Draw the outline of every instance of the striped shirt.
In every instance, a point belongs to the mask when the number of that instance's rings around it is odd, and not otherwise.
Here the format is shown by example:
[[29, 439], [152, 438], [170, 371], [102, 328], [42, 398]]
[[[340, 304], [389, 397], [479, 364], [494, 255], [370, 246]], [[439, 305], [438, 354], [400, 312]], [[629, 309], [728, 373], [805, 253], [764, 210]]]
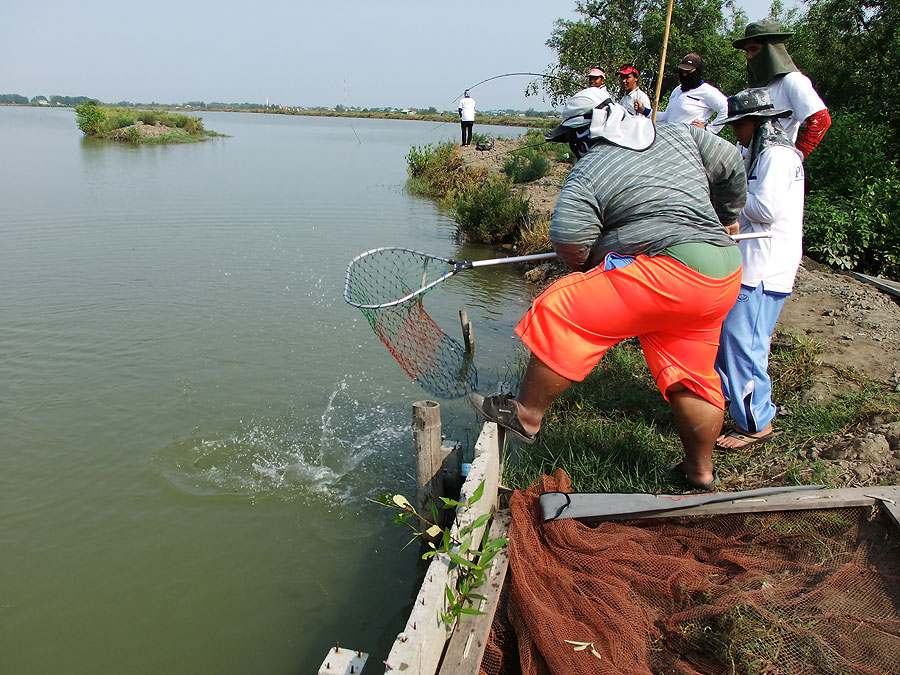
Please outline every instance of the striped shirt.
[[645, 151], [636, 151], [600, 142], [575, 164], [563, 187], [551, 220], [550, 239], [555, 250], [570, 268], [581, 271], [600, 264], [607, 253], [657, 255], [670, 246], [684, 243], [701, 242], [722, 246], [735, 245], [722, 226], [734, 223], [745, 203], [747, 182], [743, 162], [737, 149], [726, 141], [695, 127], [662, 123], [656, 126], [656, 139]]

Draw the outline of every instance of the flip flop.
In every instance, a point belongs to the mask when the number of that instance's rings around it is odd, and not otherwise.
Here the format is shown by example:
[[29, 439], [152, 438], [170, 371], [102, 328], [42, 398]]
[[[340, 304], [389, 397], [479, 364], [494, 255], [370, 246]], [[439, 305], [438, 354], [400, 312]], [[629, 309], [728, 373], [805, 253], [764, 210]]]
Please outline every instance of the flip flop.
[[524, 429], [518, 417], [515, 405], [511, 400], [513, 396], [506, 394], [487, 397], [472, 393], [466, 397], [469, 404], [480, 416], [489, 421], [497, 424], [527, 444], [533, 444], [536, 439], [536, 434], [531, 434]]
[[725, 434], [725, 437], [741, 441], [745, 444], [737, 447], [727, 447], [719, 445], [717, 442], [715, 447], [720, 450], [741, 450], [756, 445], [762, 444], [774, 439], [782, 433], [779, 431], [773, 431], [761, 437], [755, 437], [739, 432], [735, 428]]
[[694, 489], [709, 491], [713, 491], [720, 483], [720, 479], [717, 470], [713, 468], [713, 480], [707, 483], [702, 483], [690, 477], [685, 470], [682, 462], [669, 467], [669, 470], [673, 475]]

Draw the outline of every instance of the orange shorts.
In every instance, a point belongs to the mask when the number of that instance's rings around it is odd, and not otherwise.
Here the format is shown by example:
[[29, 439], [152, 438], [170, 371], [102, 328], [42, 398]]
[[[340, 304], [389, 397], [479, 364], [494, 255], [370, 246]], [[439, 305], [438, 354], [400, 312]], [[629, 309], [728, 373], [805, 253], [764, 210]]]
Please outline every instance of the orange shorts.
[[740, 288], [741, 269], [724, 279], [709, 278], [666, 256], [641, 256], [626, 266], [608, 270], [600, 266], [586, 273], [573, 273], [554, 283], [539, 296], [515, 330], [534, 356], [561, 376], [574, 381], [582, 381], [609, 348], [627, 337], [638, 336], [646, 361], [663, 396], [671, 385], [681, 382], [690, 390], [720, 408], [724, 408], [720, 379], [714, 368], [722, 322], [734, 303]]

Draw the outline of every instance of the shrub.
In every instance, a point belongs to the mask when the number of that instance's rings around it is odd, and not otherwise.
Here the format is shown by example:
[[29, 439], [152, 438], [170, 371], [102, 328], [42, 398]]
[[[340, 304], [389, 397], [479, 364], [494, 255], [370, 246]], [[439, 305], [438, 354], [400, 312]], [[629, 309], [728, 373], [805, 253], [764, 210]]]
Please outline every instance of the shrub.
[[138, 144], [141, 139], [141, 134], [137, 127], [132, 125], [128, 127], [125, 131], [125, 136], [128, 141], [134, 144]]
[[498, 176], [489, 176], [477, 187], [452, 197], [452, 208], [460, 228], [471, 241], [485, 243], [512, 242], [521, 227], [528, 222], [529, 202], [514, 192], [508, 179]]
[[106, 121], [106, 112], [94, 101], [89, 101], [81, 105], [75, 107], [77, 124], [84, 134], [90, 136], [97, 136], [103, 134]]
[[504, 172], [511, 178], [514, 183], [521, 183], [533, 181], [545, 176], [551, 171], [551, 163], [538, 148], [526, 148], [515, 152], [504, 162]]

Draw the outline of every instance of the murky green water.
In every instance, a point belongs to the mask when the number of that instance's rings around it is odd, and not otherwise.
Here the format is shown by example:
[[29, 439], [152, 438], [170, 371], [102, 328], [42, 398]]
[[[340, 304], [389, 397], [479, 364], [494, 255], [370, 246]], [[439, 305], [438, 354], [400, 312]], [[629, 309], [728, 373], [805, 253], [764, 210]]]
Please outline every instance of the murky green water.
[[[355, 254], [378, 245], [402, 245], [443, 255], [484, 258], [493, 252], [454, 244], [454, 225], [429, 202], [405, 194], [405, 154], [411, 145], [455, 137], [458, 125], [394, 121], [302, 118], [218, 113], [204, 116], [206, 126], [232, 137], [196, 145], [140, 148], [87, 141], [80, 135], [71, 110], [0, 108], [0, 602], [0, 673], [313, 673], [335, 640], [384, 658], [412, 602], [418, 555], [389, 513], [366, 502], [384, 491], [414, 493], [410, 404], [429, 396], [411, 382], [359, 313], [341, 300], [345, 265]], [[511, 328], [527, 307], [528, 293], [513, 271], [501, 267], [463, 273], [426, 298], [427, 311], [451, 334], [458, 334], [457, 309], [465, 307], [475, 324], [480, 388], [494, 388], [518, 353]], [[479, 426], [461, 401], [441, 401], [447, 436], [472, 441]]]

